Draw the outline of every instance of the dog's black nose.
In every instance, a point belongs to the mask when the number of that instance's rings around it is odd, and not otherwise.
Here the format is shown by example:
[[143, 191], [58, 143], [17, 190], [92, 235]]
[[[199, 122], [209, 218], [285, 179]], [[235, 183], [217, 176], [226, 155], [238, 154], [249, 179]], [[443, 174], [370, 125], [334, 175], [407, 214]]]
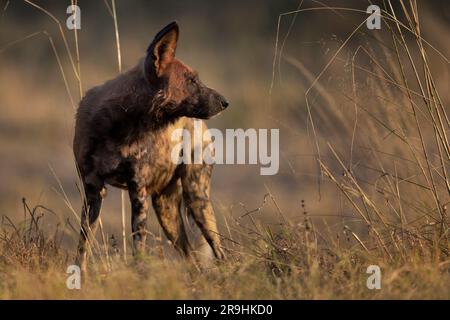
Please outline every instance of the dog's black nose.
[[227, 100], [223, 99], [221, 102], [223, 108], [227, 108], [229, 104]]

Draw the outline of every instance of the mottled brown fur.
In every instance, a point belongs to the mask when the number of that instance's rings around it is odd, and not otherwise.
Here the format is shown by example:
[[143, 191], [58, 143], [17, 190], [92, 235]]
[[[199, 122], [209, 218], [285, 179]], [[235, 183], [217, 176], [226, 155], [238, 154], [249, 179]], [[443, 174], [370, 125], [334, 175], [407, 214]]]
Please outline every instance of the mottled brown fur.
[[152, 197], [153, 205], [159, 221], [169, 239], [180, 253], [190, 259], [191, 250], [180, 214], [180, 207], [182, 199], [218, 259], [224, 258], [210, 200], [210, 183], [212, 166], [205, 164], [192, 165], [186, 164], [175, 165], [171, 159], [171, 152], [176, 142], [170, 140], [173, 129], [182, 128], [192, 131], [194, 118], [206, 119], [225, 109], [228, 104], [223, 96], [202, 84], [195, 72], [176, 58], [175, 53], [179, 31], [177, 23], [171, 23], [159, 32], [148, 48], [146, 57], [135, 67], [113, 79], [88, 91], [80, 103], [77, 113], [73, 148], [86, 196], [86, 202], [83, 209], [78, 256], [78, 263], [85, 271], [89, 241], [96, 229], [102, 200], [102, 192], [107, 184], [128, 190], [132, 208], [132, 228], [135, 253], [145, 251], [146, 223], [148, 208], [148, 196]]

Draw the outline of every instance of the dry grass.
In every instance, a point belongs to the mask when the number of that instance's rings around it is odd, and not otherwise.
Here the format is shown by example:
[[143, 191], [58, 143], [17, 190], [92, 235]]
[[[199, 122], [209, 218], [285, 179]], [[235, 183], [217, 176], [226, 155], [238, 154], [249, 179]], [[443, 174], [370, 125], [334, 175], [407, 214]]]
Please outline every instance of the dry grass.
[[[450, 242], [448, 210], [450, 192], [449, 165], [450, 160], [448, 98], [438, 91], [449, 86], [438, 82], [435, 77], [448, 72], [449, 60], [422, 37], [422, 27], [416, 1], [400, 1], [400, 7], [395, 10], [387, 0], [383, 9], [383, 33], [367, 34], [364, 30], [366, 17], [361, 10], [350, 8], [310, 7], [282, 14], [278, 20], [295, 17], [304, 12], [327, 11], [356, 14], [362, 19], [333, 52], [319, 72], [312, 72], [298, 57], [285, 53], [293, 23], [279, 45], [278, 29], [270, 91], [269, 117], [286, 132], [292, 132], [292, 136], [282, 148], [282, 152], [307, 148], [313, 161], [294, 160], [295, 154], [287, 154], [283, 169], [291, 179], [298, 179], [300, 169], [307, 167], [315, 173], [306, 188], [312, 190], [318, 186], [325, 206], [310, 208], [310, 196], [293, 206], [285, 205], [283, 188], [272, 191], [273, 184], [264, 184], [264, 193], [258, 195], [261, 206], [251, 210], [237, 200], [231, 205], [215, 205], [229, 259], [223, 264], [209, 267], [206, 272], [199, 273], [176, 257], [156, 231], [150, 240], [149, 256], [139, 261], [127, 256], [120, 238], [111, 239], [114, 232], [102, 233], [94, 247], [92, 271], [84, 281], [81, 290], [67, 290], [65, 269], [71, 264], [78, 233], [78, 222], [72, 222], [77, 213], [70, 197], [64, 194], [63, 182], [56, 188], [72, 218], [65, 218], [43, 206], [31, 208], [23, 200], [23, 217], [18, 224], [4, 214], [0, 231], [0, 299], [68, 298], [125, 299], [377, 299], [450, 299]], [[65, 33], [57, 19], [46, 11], [57, 25], [69, 61], [67, 69], [72, 69], [78, 90], [82, 91], [78, 39], [75, 32], [76, 58], [72, 57]], [[368, 265], [379, 265], [382, 273], [382, 290], [369, 290], [366, 286]], [[290, 97], [306, 101], [304, 110], [270, 112], [274, 105], [285, 103]], [[281, 71], [281, 64], [286, 62], [292, 72], [298, 72], [306, 81], [293, 86]], [[50, 41], [71, 100], [69, 77], [64, 71], [60, 56], [49, 34], [43, 33]], [[115, 2], [111, 14], [114, 20], [119, 68], [121, 64]], [[254, 104], [261, 88], [255, 87], [248, 91], [248, 104]], [[348, 46], [358, 36], [364, 40], [353, 50]], [[292, 119], [300, 119], [307, 128], [303, 132]], [[326, 78], [334, 77], [338, 80], [331, 84]], [[304, 97], [298, 97], [298, 91], [304, 92]]]
[[[19, 225], [14, 225], [7, 219], [3, 221], [1, 234], [0, 299], [196, 299], [434, 299], [449, 299], [450, 267], [448, 253], [439, 246], [437, 235], [439, 227], [435, 225], [414, 234], [382, 234], [384, 246], [379, 245], [378, 237], [371, 232], [363, 247], [357, 242], [352, 244], [352, 237], [356, 236], [350, 229], [346, 229], [343, 236], [319, 233], [306, 212], [301, 222], [286, 221], [275, 225], [261, 222], [251, 217], [256, 211], [231, 216], [229, 225], [234, 235], [233, 240], [224, 238], [229, 258], [224, 264], [207, 268], [204, 272], [199, 272], [179, 259], [170, 258], [166, 247], [161, 243], [152, 246], [152, 250], [147, 257], [124, 264], [116, 243], [112, 242], [108, 245], [109, 261], [101, 258], [103, 248], [94, 248], [96, 260], [89, 275], [84, 278], [81, 290], [69, 290], [66, 286], [66, 268], [73, 262], [73, 256], [60, 247], [64, 236], [63, 230], [72, 226], [60, 224], [58, 229], [45, 233], [40, 227], [43, 216], [51, 213], [48, 209], [38, 206], [32, 210], [25, 205], [28, 218]], [[382, 272], [382, 290], [369, 290], [366, 286], [366, 267], [373, 264], [379, 265]], [[251, 219], [252, 223], [244, 224], [245, 219]]]

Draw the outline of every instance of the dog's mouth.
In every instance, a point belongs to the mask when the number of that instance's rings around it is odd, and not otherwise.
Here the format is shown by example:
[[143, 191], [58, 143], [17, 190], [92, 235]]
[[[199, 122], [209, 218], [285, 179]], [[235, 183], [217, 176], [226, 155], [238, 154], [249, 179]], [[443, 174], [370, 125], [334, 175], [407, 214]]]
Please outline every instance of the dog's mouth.
[[213, 119], [219, 116], [225, 109], [220, 110], [218, 113], [216, 113], [208, 118], [209, 119]]
[[220, 115], [223, 111], [227, 109], [228, 105], [228, 104], [227, 102], [226, 106], [222, 105], [217, 108], [218, 111], [213, 113], [213, 114], [209, 116], [209, 119], [211, 119], [215, 118]]
[[217, 107], [217, 112], [215, 109], [212, 113], [211, 111], [205, 114], [198, 114], [196, 117], [200, 119], [206, 120], [215, 118], [221, 114], [226, 108], [219, 107], [218, 109]]

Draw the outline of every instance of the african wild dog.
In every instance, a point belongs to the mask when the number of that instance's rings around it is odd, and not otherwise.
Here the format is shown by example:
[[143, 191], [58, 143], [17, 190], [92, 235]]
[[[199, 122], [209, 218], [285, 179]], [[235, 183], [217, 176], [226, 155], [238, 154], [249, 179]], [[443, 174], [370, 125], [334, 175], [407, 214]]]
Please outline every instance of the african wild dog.
[[135, 253], [143, 253], [145, 246], [148, 203], [147, 197], [151, 196], [154, 209], [164, 232], [181, 254], [191, 260], [192, 253], [183, 224], [180, 209], [182, 198], [189, 213], [194, 219], [217, 259], [224, 259], [210, 198], [210, 183], [212, 166], [207, 164], [175, 164], [171, 159], [171, 151], [176, 142], [171, 140], [172, 130], [179, 128], [192, 130], [194, 118], [207, 119], [219, 113], [229, 105], [226, 99], [216, 91], [204, 85], [199, 79], [198, 74], [175, 57], [179, 31], [178, 23], [172, 22], [158, 33], [148, 48], [146, 56], [132, 69], [107, 82], [88, 91], [81, 101], [77, 112], [73, 147], [76, 161], [83, 183], [86, 200], [83, 209], [77, 261], [82, 270], [86, 270], [88, 247], [95, 232], [106, 184], [128, 190], [132, 208], [132, 228]]

